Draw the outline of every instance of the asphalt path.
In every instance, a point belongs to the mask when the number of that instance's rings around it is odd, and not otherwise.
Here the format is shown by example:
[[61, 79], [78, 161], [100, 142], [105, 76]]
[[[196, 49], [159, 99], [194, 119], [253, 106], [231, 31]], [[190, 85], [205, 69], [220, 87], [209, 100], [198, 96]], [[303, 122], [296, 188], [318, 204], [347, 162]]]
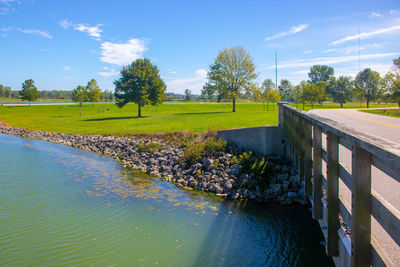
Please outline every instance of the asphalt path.
[[[391, 117], [367, 113], [352, 109], [316, 109], [309, 112], [317, 115], [337, 122], [356, 131], [393, 142], [400, 145], [400, 118]], [[392, 205], [398, 211], [400, 211], [400, 184], [376, 168], [372, 166], [372, 190], [378, 194]], [[400, 266], [400, 247], [396, 244], [376, 221], [372, 217], [372, 235], [378, 242], [391, 260], [394, 266]], [[339, 160], [344, 167], [351, 172], [351, 152], [340, 144], [339, 151]], [[351, 210], [351, 193], [347, 187], [340, 181], [339, 188], [340, 195], [346, 200], [348, 209]], [[326, 141], [324, 137], [322, 142], [326, 145]], [[326, 166], [323, 167], [326, 171]]]

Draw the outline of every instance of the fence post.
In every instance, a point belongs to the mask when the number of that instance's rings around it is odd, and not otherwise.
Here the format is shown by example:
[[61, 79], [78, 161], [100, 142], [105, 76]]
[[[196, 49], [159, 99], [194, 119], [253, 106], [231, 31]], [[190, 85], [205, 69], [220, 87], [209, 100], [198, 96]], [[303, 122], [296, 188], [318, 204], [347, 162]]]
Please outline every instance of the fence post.
[[322, 199], [321, 201], [322, 195], [322, 132], [320, 127], [314, 124], [313, 131], [313, 192], [314, 200], [313, 198], [314, 203], [313, 208], [313, 219], [322, 219]]
[[327, 255], [330, 256], [338, 256], [338, 243], [339, 235], [338, 237], [339, 219], [339, 196], [338, 192], [339, 188], [338, 173], [339, 175], [338, 150], [338, 137], [332, 133], [328, 132], [327, 139], [327, 152], [328, 156], [327, 169], [327, 191], [328, 213], [327, 211], [328, 232]]
[[369, 266], [371, 262], [371, 154], [355, 145], [352, 154], [352, 230], [351, 228], [352, 238], [351, 245], [352, 249], [351, 256], [352, 266]]
[[311, 181], [312, 175], [312, 124], [308, 121], [304, 119], [304, 130], [305, 158], [305, 195], [308, 196], [312, 196], [312, 185]]

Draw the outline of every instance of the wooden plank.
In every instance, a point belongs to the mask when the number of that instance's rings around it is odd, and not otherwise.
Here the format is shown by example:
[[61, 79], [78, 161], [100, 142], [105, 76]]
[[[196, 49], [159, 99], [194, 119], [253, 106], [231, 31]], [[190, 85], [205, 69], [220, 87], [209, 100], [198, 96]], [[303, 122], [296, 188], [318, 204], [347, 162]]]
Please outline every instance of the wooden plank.
[[346, 225], [350, 230], [351, 228], [351, 215], [350, 211], [351, 209], [349, 204], [340, 194], [339, 197], [339, 212], [343, 219]]
[[372, 247], [371, 252], [371, 265], [375, 267], [384, 267], [388, 266], [389, 267], [393, 267], [395, 266], [389, 258], [384, 250], [375, 239], [375, 238], [372, 237], [371, 242]]
[[394, 241], [400, 246], [400, 212], [388, 202], [382, 198], [379, 194], [373, 191], [371, 202], [372, 208], [372, 214], [374, 217], [385, 230]]
[[374, 156], [373, 156], [372, 160], [372, 164], [386, 174], [391, 177], [398, 182], [400, 182], [400, 166], [394, 166], [388, 163], [385, 158], [381, 158]]
[[348, 170], [339, 163], [339, 176], [344, 183], [349, 189], [351, 192], [352, 186], [352, 177]]
[[312, 176], [312, 166], [313, 162], [312, 161], [312, 126], [308, 121], [304, 121], [304, 143], [305, 149], [304, 147], [305, 159], [305, 195], [307, 196], [311, 196], [312, 194], [312, 186], [311, 182]]
[[339, 238], [338, 234], [339, 222], [338, 214], [339, 212], [339, 173], [338, 154], [339, 146], [338, 137], [332, 133], [328, 131], [327, 138], [327, 154], [328, 158], [327, 167], [327, 191], [328, 213], [327, 217], [328, 227], [328, 232], [327, 255], [330, 256], [338, 256], [338, 242]]
[[352, 155], [352, 223], [352, 227], [351, 231], [352, 235], [352, 266], [369, 266], [371, 262], [371, 157], [370, 153], [355, 145]]
[[298, 116], [299, 121], [298, 124], [298, 143], [299, 155], [300, 173], [300, 177], [301, 181], [304, 181], [305, 175], [305, 166], [304, 139], [304, 120], [302, 117]]
[[322, 135], [321, 130], [319, 126], [314, 126], [313, 129], [313, 186], [314, 203], [313, 208], [313, 219], [322, 219], [322, 200], [321, 202], [322, 194]]

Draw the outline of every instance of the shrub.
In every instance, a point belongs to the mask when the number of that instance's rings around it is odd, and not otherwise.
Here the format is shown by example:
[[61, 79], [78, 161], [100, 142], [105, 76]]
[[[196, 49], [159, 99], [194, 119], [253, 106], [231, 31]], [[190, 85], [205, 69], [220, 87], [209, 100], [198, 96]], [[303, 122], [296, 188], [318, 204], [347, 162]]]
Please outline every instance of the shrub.
[[203, 156], [206, 155], [211, 155], [215, 153], [225, 151], [226, 149], [226, 145], [227, 145], [226, 141], [220, 139], [216, 140], [214, 137], [208, 139], [203, 142], [193, 141], [189, 142], [185, 142], [185, 147], [184, 154], [181, 160], [185, 162], [190, 165], [194, 163]]

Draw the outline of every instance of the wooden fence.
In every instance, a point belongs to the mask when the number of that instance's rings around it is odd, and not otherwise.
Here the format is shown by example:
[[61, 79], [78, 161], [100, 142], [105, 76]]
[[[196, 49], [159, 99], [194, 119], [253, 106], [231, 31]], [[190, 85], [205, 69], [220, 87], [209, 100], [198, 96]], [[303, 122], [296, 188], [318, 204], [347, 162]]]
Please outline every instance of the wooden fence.
[[[300, 176], [304, 181], [305, 191], [312, 204], [313, 218], [319, 221], [324, 236], [327, 255], [334, 257], [336, 265], [343, 266], [389, 266], [393, 264], [379, 244], [371, 235], [371, 214], [399, 247], [400, 245], [400, 212], [371, 189], [371, 170], [373, 165], [400, 184], [400, 146], [384, 140], [378, 139], [342, 126], [335, 122], [294, 108], [285, 103], [279, 103], [279, 126], [283, 128], [287, 149], [287, 154], [299, 168]], [[351, 151], [352, 155], [351, 172], [339, 162], [339, 144]], [[343, 182], [351, 192], [351, 208], [348, 203], [339, 193], [339, 181]], [[393, 194], [400, 194], [400, 192], [393, 192]]]

